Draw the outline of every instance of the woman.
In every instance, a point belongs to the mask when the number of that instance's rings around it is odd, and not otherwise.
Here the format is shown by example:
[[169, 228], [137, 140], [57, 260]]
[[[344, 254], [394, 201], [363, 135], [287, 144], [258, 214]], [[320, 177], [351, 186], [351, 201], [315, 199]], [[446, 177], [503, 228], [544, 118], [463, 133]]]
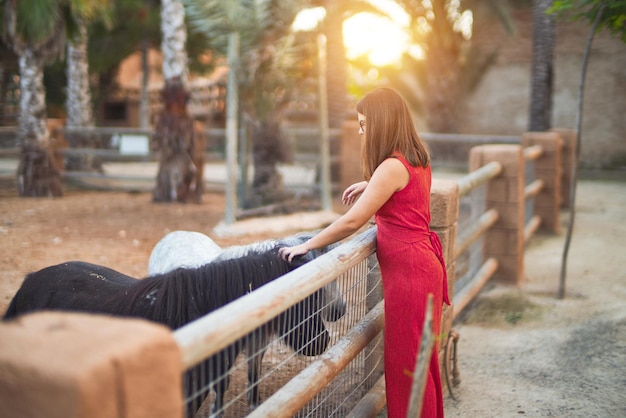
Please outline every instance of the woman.
[[[347, 205], [355, 204], [341, 217], [308, 241], [298, 246], [280, 248], [281, 256], [290, 261], [295, 257], [345, 238], [354, 233], [374, 216], [377, 224], [377, 255], [382, 275], [385, 303], [384, 359], [388, 418], [405, 418], [409, 404], [413, 373], [424, 320], [428, 294], [432, 294], [434, 298], [433, 326], [435, 335], [439, 336], [443, 301], [449, 304], [447, 292], [447, 283], [439, 239], [435, 233], [430, 231], [430, 199], [431, 177], [430, 157], [426, 146], [418, 136], [405, 100], [393, 89], [379, 88], [366, 95], [357, 105], [359, 132], [365, 138], [362, 147], [362, 167], [365, 180], [347, 187], [342, 196], [342, 202]], [[443, 417], [443, 401], [436, 346], [431, 358], [421, 417]]]

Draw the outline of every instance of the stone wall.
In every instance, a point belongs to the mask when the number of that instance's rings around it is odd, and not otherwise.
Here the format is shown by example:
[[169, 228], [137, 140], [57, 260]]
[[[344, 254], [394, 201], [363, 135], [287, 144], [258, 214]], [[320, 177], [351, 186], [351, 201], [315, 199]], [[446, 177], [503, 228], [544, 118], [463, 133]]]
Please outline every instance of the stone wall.
[[[530, 1], [523, 6], [517, 6], [513, 11], [515, 32], [511, 35], [507, 34], [502, 25], [483, 11], [476, 11], [474, 41], [484, 53], [497, 51], [497, 60], [485, 75], [482, 82], [466, 101], [461, 124], [461, 134], [519, 135], [528, 129], [528, 122], [532, 49], [532, 25]], [[626, 169], [626, 71], [626, 45], [604, 29], [594, 39], [587, 71], [582, 126], [581, 168], [593, 168]], [[583, 54], [590, 26], [587, 22], [569, 22], [558, 20], [556, 37], [552, 126], [575, 128], [578, 103], [578, 93]]]

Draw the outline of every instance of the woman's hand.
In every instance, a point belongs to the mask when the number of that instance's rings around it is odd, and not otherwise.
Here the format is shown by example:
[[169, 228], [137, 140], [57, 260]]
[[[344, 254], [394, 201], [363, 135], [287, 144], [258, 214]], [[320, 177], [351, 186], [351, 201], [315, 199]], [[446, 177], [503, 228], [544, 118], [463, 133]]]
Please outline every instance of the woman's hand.
[[307, 254], [309, 250], [306, 243], [304, 243], [299, 245], [290, 247], [283, 247], [278, 250], [278, 252], [281, 258], [289, 262], [292, 262], [293, 258], [297, 256], [301, 256]]
[[367, 181], [364, 181], [353, 184], [346, 188], [342, 195], [342, 203], [346, 205], [350, 205], [362, 194], [366, 187], [368, 183]]

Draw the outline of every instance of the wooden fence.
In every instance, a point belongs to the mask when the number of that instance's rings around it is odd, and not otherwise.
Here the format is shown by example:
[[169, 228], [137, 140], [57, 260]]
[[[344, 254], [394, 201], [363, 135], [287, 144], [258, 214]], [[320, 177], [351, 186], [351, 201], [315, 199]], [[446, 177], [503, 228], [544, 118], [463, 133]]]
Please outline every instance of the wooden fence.
[[[497, 272], [500, 280], [520, 284], [523, 271], [523, 247], [544, 220], [534, 211], [535, 207], [548, 208], [539, 201], [546, 195], [545, 183], [555, 184], [562, 171], [553, 168], [551, 173], [541, 173], [541, 166], [553, 167], [558, 153], [545, 152], [544, 147], [558, 150], [562, 141], [557, 133], [549, 133], [544, 145], [530, 144], [526, 149], [519, 145], [483, 145], [472, 150], [471, 162], [478, 167], [453, 183], [434, 181], [432, 199], [433, 229], [439, 233], [444, 246], [450, 277], [454, 278], [456, 262], [477, 242], [481, 243], [479, 251], [483, 253], [482, 262], [463, 287], [454, 287], [454, 279], [450, 283], [453, 300], [452, 310], [444, 311], [443, 332], [446, 337], [451, 334], [451, 323]], [[258, 326], [367, 259], [375, 249], [375, 226], [344, 245], [259, 290], [259, 294], [241, 299], [193, 324], [189, 325], [174, 333], [183, 350], [186, 367], [191, 367], [242, 337]], [[293, 416], [340, 372], [339, 366], [347, 364], [355, 355], [355, 349], [363, 349], [381, 329], [382, 307], [372, 310], [326, 353], [322, 355], [303, 372], [269, 398], [248, 416]], [[488, 188], [483, 202], [474, 202], [469, 206], [485, 208], [466, 229], [455, 231], [457, 217], [451, 220], [450, 215], [458, 215], [460, 198], [484, 186]], [[455, 341], [445, 339], [440, 355], [443, 363], [442, 372], [447, 381], [453, 379], [452, 365], [446, 363], [443, 355]], [[380, 385], [372, 385], [368, 398], [384, 396]], [[525, 142], [532, 142], [536, 135], [528, 134]], [[494, 236], [497, 241], [496, 245], [488, 244]], [[533, 205], [526, 205], [531, 198], [536, 200]], [[545, 225], [553, 225], [553, 220], [547, 219]], [[557, 199], [552, 201], [553, 206], [560, 204]], [[518, 269], [510, 274], [511, 265]], [[259, 319], [255, 326], [251, 318]], [[454, 243], [449, 239], [456, 236]], [[381, 405], [380, 399], [374, 405]]]
[[[453, 321], [490, 279], [520, 285], [523, 279], [524, 247], [538, 228], [555, 233], [558, 229], [558, 212], [563, 203], [561, 187], [563, 180], [564, 147], [563, 132], [525, 133], [518, 144], [483, 145], [472, 148], [469, 159], [470, 173], [456, 180], [434, 179], [431, 194], [432, 229], [440, 236], [447, 265], [452, 306], [444, 308], [439, 356], [443, 377], [451, 391], [455, 374], [453, 368], [456, 357]], [[333, 280], [349, 274], [360, 279], [349, 285], [365, 289], [366, 309], [357, 311], [348, 328], [338, 331], [327, 351], [316, 357], [265, 399], [249, 416], [297, 416], [304, 407], [320, 416], [374, 416], [384, 407], [384, 386], [379, 359], [382, 354], [378, 340], [383, 327], [383, 311], [375, 259], [376, 226], [372, 226], [325, 255], [224, 307], [174, 332], [171, 336], [180, 350], [181, 371], [193, 367]], [[358, 374], [363, 383], [357, 383], [359, 397], [346, 404], [347, 394], [345, 390], [334, 396], [319, 396], [356, 358], [369, 367], [367, 374], [350, 369], [350, 375]], [[455, 281], [463, 258], [470, 259], [478, 253], [479, 263], [466, 263], [469, 280]], [[272, 364], [263, 364], [267, 374], [276, 366]], [[40, 406], [43, 412], [55, 406], [48, 404]], [[342, 404], [340, 409], [330, 404], [339, 400]], [[22, 327], [20, 331], [28, 335], [29, 327]], [[459, 222], [466, 215], [470, 223]], [[153, 410], [152, 417], [164, 416]], [[145, 404], [145, 411], [151, 411], [151, 405]], [[463, 198], [469, 198], [467, 203], [460, 203]], [[28, 366], [21, 372], [29, 374]], [[0, 399], [4, 403], [13, 399]]]

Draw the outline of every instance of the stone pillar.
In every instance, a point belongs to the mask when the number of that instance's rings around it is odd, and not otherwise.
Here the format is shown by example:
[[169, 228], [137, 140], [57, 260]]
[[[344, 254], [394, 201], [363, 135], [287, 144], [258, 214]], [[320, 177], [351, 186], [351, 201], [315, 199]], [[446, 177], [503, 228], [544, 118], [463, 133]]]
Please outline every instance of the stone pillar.
[[127, 319], [85, 314], [53, 312], [31, 314], [0, 324], [0, 415], [8, 417], [34, 418], [175, 418], [183, 415], [181, 354], [171, 332], [163, 326], [137, 319]]
[[560, 135], [563, 142], [561, 161], [562, 172], [561, 181], [561, 208], [570, 208], [571, 204], [571, 193], [574, 169], [577, 163], [576, 153], [577, 141], [576, 131], [574, 129], [557, 128], [550, 130], [556, 132]]
[[[451, 305], [443, 303], [440, 334], [437, 339], [438, 347], [438, 357], [442, 383], [446, 378], [445, 373], [449, 371], [449, 365], [445, 365], [445, 349], [452, 326], [453, 320], [453, 306], [456, 263], [454, 256], [458, 225], [459, 207], [459, 189], [456, 181], [439, 179], [432, 179], [430, 202], [431, 220], [430, 228], [440, 237], [445, 264], [446, 263], [448, 283], [448, 293]], [[448, 387], [444, 385], [444, 392]]]
[[[455, 269], [456, 263], [454, 257], [455, 245], [457, 234], [459, 210], [459, 191], [457, 182], [451, 180], [433, 179], [432, 183], [430, 208], [431, 214], [431, 229], [436, 232], [440, 239], [447, 268], [448, 284], [448, 292], [451, 303], [454, 297]], [[439, 347], [443, 348], [452, 325], [453, 317], [453, 306], [444, 305], [442, 313], [441, 332], [439, 343]]]
[[472, 148], [470, 152], [469, 170], [471, 172], [493, 161], [499, 162], [502, 166], [502, 171], [499, 176], [487, 182], [485, 210], [496, 209], [499, 215], [498, 221], [486, 232], [484, 240], [485, 258], [494, 257], [498, 262], [498, 268], [494, 275], [494, 279], [501, 282], [520, 285], [523, 279], [524, 231], [524, 214], [525, 210], [524, 187], [524, 159], [522, 147], [518, 145], [485, 145]]
[[561, 158], [563, 142], [558, 132], [528, 132], [523, 134], [522, 139], [522, 146], [526, 148], [531, 146], [538, 145], [542, 146], [543, 152], [539, 158], [534, 160], [535, 174], [535, 178], [543, 180], [544, 186], [535, 198], [534, 203], [533, 213], [541, 218], [540, 229], [547, 232], [558, 233], [560, 228], [559, 223], [559, 217], [561, 201], [561, 187], [562, 171]]

